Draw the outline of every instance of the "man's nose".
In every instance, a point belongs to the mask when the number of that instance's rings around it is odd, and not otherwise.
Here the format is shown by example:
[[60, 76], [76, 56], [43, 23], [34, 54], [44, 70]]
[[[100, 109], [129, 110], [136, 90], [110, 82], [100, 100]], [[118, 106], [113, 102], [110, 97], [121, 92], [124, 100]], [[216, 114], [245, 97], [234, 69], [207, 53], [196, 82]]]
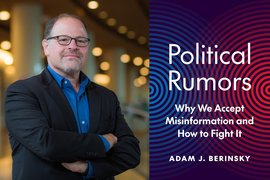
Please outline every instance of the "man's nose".
[[76, 44], [76, 40], [74, 39], [73, 38], [68, 46], [70, 46], [68, 47], [74, 49], [78, 48]]

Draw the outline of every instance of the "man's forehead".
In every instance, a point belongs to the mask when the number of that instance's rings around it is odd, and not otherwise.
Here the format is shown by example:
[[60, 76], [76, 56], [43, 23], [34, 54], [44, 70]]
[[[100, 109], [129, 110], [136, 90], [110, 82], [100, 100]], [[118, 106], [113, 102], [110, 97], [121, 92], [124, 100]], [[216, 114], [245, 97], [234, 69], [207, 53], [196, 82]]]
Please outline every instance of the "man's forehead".
[[53, 33], [72, 32], [83, 33], [86, 37], [87, 35], [87, 33], [85, 28], [82, 22], [79, 20], [75, 18], [71, 17], [63, 17], [56, 21], [52, 29], [52, 35]]

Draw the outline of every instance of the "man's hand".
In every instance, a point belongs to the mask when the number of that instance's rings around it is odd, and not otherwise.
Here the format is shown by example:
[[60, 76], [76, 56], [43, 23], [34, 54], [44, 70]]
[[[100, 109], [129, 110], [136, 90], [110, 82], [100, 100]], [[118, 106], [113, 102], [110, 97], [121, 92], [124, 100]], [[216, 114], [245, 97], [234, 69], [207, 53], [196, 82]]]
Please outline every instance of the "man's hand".
[[110, 146], [110, 149], [116, 144], [118, 140], [117, 137], [110, 133], [109, 134], [101, 135], [105, 138], [107, 138], [105, 139], [109, 142]]
[[61, 163], [62, 165], [63, 166], [67, 169], [73, 172], [84, 173], [88, 167], [88, 163], [84, 161], [77, 161], [73, 163]]

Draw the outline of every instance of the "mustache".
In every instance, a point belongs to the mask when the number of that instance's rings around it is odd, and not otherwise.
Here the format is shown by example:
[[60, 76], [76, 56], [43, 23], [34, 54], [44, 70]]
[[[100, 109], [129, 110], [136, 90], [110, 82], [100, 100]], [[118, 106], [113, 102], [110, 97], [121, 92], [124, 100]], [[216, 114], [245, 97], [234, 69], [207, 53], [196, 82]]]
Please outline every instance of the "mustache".
[[76, 50], [68, 50], [70, 51], [62, 52], [60, 55], [62, 59], [65, 55], [73, 54], [74, 56], [74, 54], [78, 56], [80, 58], [84, 57], [83, 56], [82, 53], [81, 53]]

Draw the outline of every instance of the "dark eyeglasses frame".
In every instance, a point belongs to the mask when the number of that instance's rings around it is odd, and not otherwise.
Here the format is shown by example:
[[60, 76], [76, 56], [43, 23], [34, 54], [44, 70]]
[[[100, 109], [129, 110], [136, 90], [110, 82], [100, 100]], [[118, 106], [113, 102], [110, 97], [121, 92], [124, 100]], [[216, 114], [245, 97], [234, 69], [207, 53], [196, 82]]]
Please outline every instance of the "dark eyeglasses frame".
[[[59, 36], [55, 36], [47, 38], [47, 40], [56, 39], [57, 39], [58, 43], [61, 45], [68, 46], [71, 42], [73, 39], [74, 39], [77, 46], [80, 47], [85, 47], [89, 44], [90, 40], [89, 38], [81, 37], [73, 38], [69, 36], [65, 35], [57, 35]], [[70, 42], [67, 44], [60, 44], [59, 41], [59, 37], [61, 36], [65, 36], [70, 38]], [[77, 38], [83, 38], [87, 39], [87, 44], [84, 46], [79, 46], [77, 43]]]

